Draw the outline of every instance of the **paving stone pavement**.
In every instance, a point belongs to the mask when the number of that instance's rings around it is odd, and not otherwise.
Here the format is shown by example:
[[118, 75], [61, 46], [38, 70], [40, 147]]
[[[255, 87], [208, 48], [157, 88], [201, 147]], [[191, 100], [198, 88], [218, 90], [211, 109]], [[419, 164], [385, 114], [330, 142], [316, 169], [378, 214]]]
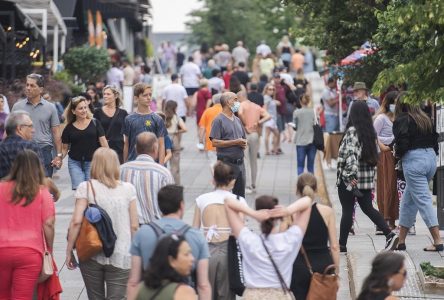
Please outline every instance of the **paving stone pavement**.
[[[355, 236], [350, 235], [347, 246], [348, 250], [347, 256], [341, 253], [341, 266], [344, 262], [349, 273], [350, 294], [352, 298], [356, 297], [359, 293], [364, 279], [371, 272], [371, 260], [385, 247], [385, 236], [375, 236], [375, 227], [368, 217], [364, 215], [358, 206], [356, 213], [356, 221], [354, 225], [356, 234]], [[429, 293], [424, 291], [418, 277], [419, 264], [424, 261], [429, 261], [435, 265], [444, 266], [444, 253], [428, 252], [424, 252], [422, 248], [432, 243], [427, 227], [419, 216], [417, 216], [416, 227], [417, 235], [413, 236], [408, 236], [406, 240], [407, 252], [397, 251], [406, 256], [405, 262], [408, 275], [405, 285], [400, 291], [394, 294], [403, 299], [444, 299], [444, 293], [438, 294]], [[337, 220], [336, 220], [338, 230], [341, 214], [341, 208], [335, 185], [336, 177], [336, 169], [324, 168], [324, 173], [326, 184], [329, 189], [330, 200], [335, 208]]]
[[[359, 291], [363, 280], [370, 270], [371, 259], [384, 247], [385, 241], [384, 237], [374, 235], [374, 227], [370, 220], [358, 209], [357, 211], [356, 236], [350, 236], [348, 247], [349, 251], [348, 260], [345, 255], [341, 255], [340, 264], [340, 286], [337, 299], [344, 300], [352, 299]], [[56, 205], [56, 234], [54, 248], [55, 259], [60, 270], [60, 278], [64, 291], [60, 299], [87, 299], [86, 293], [79, 270], [70, 271], [66, 269], [64, 263], [66, 244], [66, 234], [74, 205], [74, 200], [67, 168], [67, 161], [65, 160], [63, 168], [57, 172], [55, 181], [62, 191], [61, 198]], [[295, 183], [297, 178], [295, 152], [295, 145], [286, 143], [282, 146], [284, 154], [279, 156], [265, 156], [263, 144], [261, 146], [261, 157], [258, 161], [257, 195], [247, 195], [247, 202], [252, 206], [255, 196], [262, 194], [270, 194], [276, 196], [285, 206], [295, 199]], [[198, 195], [212, 190], [212, 183], [210, 169], [204, 154], [196, 150], [196, 126], [195, 119], [187, 119], [187, 125], [189, 132], [184, 135], [182, 142], [184, 149], [181, 154], [181, 184], [185, 186], [185, 197], [186, 211], [183, 219], [191, 224], [194, 212], [194, 200]], [[406, 286], [397, 294], [404, 299], [444, 299], [444, 296], [425, 294], [418, 284], [416, 272], [420, 262], [426, 260], [436, 264], [444, 265], [444, 259], [439, 253], [423, 253], [422, 247], [431, 243], [425, 224], [418, 217], [417, 226], [417, 236], [408, 236], [407, 243], [408, 248], [406, 261], [409, 276]], [[336, 177], [336, 169], [325, 168], [323, 172], [330, 200], [336, 213], [336, 221], [338, 230], [341, 214], [341, 209], [335, 185]], [[316, 75], [312, 75], [314, 99], [318, 99], [323, 84]], [[317, 179], [322, 179], [321, 164], [317, 162], [316, 173]], [[249, 227], [256, 228], [256, 222], [249, 222]]]

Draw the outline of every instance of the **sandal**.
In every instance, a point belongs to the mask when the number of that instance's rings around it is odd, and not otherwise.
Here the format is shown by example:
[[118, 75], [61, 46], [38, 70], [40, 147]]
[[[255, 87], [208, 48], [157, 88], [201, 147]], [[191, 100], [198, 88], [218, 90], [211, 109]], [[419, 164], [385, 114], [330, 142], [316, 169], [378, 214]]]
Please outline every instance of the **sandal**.
[[402, 251], [406, 251], [406, 244], [404, 243], [399, 243], [395, 249], [393, 250]]
[[424, 251], [429, 252], [437, 252], [444, 251], [444, 248], [443, 244], [435, 244], [430, 247], [423, 248]]
[[272, 155], [274, 153], [272, 152], [266, 152], [265, 155]]

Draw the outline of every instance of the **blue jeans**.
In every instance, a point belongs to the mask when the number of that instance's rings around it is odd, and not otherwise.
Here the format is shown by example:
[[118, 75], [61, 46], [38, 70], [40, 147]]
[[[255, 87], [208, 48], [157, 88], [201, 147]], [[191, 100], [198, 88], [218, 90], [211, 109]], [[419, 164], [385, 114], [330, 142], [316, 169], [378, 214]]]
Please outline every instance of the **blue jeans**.
[[54, 157], [53, 156], [53, 147], [48, 145], [40, 148], [41, 153], [43, 157], [44, 168], [46, 177], [50, 177], [51, 178], [53, 174], [53, 167], [51, 164], [52, 161]]
[[327, 114], [325, 114], [325, 132], [330, 133], [334, 131], [338, 131], [339, 129], [339, 116]]
[[70, 177], [71, 177], [72, 187], [73, 190], [76, 190], [79, 184], [84, 181], [88, 181], [90, 178], [90, 173], [91, 161], [78, 161], [68, 157], [68, 166]]
[[317, 150], [314, 144], [312, 142], [311, 144], [300, 146], [296, 146], [297, 158], [297, 163], [298, 175], [302, 174], [304, 172], [305, 166], [305, 161], [307, 157], [307, 168], [308, 172], [314, 174], [314, 162]]
[[432, 148], [428, 148], [424, 149], [417, 149], [408, 151], [402, 158], [402, 167], [406, 182], [406, 188], [401, 201], [400, 210], [400, 219], [399, 224], [404, 227], [409, 228], [415, 223], [416, 217], [418, 211], [428, 228], [430, 228], [438, 225], [437, 213], [433, 206], [431, 194], [429, 188], [429, 182], [434, 176], [436, 169], [436, 154]]

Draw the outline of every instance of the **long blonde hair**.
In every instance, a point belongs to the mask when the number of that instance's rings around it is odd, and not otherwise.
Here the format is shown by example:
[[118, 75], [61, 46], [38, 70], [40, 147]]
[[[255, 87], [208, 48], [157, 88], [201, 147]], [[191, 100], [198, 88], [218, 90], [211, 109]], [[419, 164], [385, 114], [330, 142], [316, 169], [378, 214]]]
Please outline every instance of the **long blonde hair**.
[[118, 185], [119, 181], [119, 176], [120, 174], [119, 169], [120, 165], [117, 153], [113, 150], [109, 148], [101, 147], [94, 152], [93, 158], [91, 164], [91, 169], [90, 171], [91, 175], [91, 179], [95, 179], [97, 180], [109, 188], [114, 188]]

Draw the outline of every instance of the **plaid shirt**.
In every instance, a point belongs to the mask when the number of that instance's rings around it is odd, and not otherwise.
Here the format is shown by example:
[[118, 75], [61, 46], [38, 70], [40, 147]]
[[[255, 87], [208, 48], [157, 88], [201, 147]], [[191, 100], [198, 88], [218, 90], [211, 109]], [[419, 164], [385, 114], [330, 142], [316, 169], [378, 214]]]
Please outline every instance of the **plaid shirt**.
[[43, 162], [43, 157], [41, 153], [40, 147], [35, 142], [26, 140], [17, 135], [10, 135], [5, 138], [0, 144], [0, 178], [2, 178], [8, 174], [12, 165], [18, 153], [26, 149], [32, 150], [37, 153], [39, 157], [41, 162]]
[[355, 127], [349, 127], [344, 136], [339, 149], [337, 167], [337, 187], [342, 180], [347, 186], [353, 179], [357, 179], [358, 183], [357, 187], [360, 189], [373, 189], [374, 187], [375, 167], [369, 165], [365, 162], [360, 160], [362, 146], [358, 139], [357, 133]]

